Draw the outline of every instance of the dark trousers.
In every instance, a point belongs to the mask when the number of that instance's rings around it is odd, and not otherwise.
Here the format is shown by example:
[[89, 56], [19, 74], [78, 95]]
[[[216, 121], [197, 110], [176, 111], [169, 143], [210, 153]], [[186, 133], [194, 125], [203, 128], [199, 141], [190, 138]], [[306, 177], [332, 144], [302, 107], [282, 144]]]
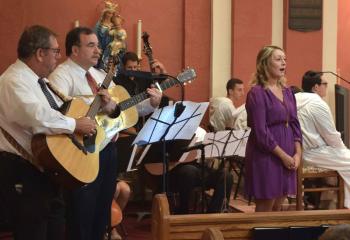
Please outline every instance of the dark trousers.
[[111, 215], [111, 207], [112, 201], [115, 191], [117, 175], [117, 151], [114, 143], [110, 143], [100, 152], [99, 161], [100, 166], [98, 175], [95, 181], [80, 188], [67, 193], [67, 236], [68, 240], [102, 240], [105, 232], [110, 223]]
[[[188, 164], [181, 164], [177, 166], [169, 172], [169, 183], [170, 191], [179, 192], [179, 206], [176, 210], [176, 213], [185, 214], [189, 212], [189, 199], [191, 195], [194, 188], [201, 186], [201, 165], [194, 163]], [[223, 169], [216, 170], [205, 167], [204, 183], [206, 189], [214, 188], [214, 194], [208, 206], [207, 211], [209, 213], [216, 213], [221, 211], [223, 205], [223, 201], [225, 197], [225, 191], [224, 176], [226, 175], [226, 197], [229, 201], [231, 191], [233, 183], [233, 176], [227, 170], [225, 174]]]
[[65, 224], [64, 217], [64, 203], [61, 194], [60, 189], [50, 181], [50, 179], [30, 163], [19, 156], [6, 152], [0, 152], [0, 204], [2, 204], [2, 210], [1, 215], [11, 222], [14, 230], [14, 239], [19, 240], [64, 240], [64, 228]]

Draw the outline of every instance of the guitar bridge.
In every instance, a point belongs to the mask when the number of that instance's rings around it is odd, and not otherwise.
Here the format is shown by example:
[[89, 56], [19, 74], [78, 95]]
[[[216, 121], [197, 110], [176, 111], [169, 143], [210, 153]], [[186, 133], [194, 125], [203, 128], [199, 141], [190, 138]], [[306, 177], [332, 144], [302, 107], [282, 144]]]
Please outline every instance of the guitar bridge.
[[81, 144], [80, 143], [73, 134], [69, 134], [68, 136], [71, 140], [74, 145], [86, 155], [87, 155], [87, 149]]

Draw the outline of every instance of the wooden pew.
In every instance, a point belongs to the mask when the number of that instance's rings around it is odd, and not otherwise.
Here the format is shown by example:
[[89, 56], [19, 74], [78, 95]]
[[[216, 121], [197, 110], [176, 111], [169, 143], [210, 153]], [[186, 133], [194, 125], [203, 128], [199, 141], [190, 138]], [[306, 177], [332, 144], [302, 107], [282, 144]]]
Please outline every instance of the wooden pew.
[[209, 228], [205, 230], [202, 235], [201, 240], [224, 240], [222, 232], [217, 228]]
[[350, 211], [345, 209], [335, 210], [294, 211], [275, 212], [263, 213], [238, 213], [204, 214], [174, 215], [170, 215], [168, 200], [164, 194], [158, 194], [153, 198], [152, 213], [152, 239], [157, 240], [200, 240], [205, 230], [209, 228], [215, 228], [221, 231], [225, 239], [252, 239], [252, 233], [251, 229], [255, 227], [278, 227], [301, 226], [319, 226], [323, 224], [335, 224], [346, 223], [350, 224]]

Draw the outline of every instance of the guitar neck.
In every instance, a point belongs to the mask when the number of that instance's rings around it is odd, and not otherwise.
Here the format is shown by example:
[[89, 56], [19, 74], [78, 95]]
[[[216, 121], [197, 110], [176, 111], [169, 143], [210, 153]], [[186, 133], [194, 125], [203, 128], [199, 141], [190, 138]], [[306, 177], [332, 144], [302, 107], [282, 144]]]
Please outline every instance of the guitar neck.
[[[143, 92], [132, 97], [119, 103], [120, 110], [123, 111], [129, 108], [134, 106], [143, 101], [149, 97], [145, 90], [144, 92]], [[173, 79], [167, 79], [167, 80], [161, 83], [160, 85], [161, 91], [163, 91], [177, 84], [178, 82], [177, 80]]]
[[153, 57], [151, 53], [150, 55], [147, 55], [150, 68], [151, 72], [155, 72], [155, 70], [156, 69], [152, 68], [152, 64], [155, 62]]
[[[91, 105], [90, 104], [90, 108], [87, 113], [86, 116], [92, 118], [90, 119], [94, 119], [97, 114], [98, 113], [101, 106], [102, 100], [101, 96], [100, 95], [96, 95]], [[110, 71], [107, 74], [101, 86], [101, 88], [108, 89], [109, 86], [113, 78], [114, 74], [114, 67], [112, 67]]]

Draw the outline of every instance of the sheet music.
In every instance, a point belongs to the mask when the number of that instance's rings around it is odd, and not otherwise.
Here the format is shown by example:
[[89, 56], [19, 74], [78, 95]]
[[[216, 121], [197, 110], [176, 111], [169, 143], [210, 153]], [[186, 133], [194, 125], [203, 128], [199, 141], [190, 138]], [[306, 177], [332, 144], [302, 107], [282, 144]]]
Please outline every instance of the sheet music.
[[[191, 139], [195, 131], [198, 127], [200, 122], [204, 115], [209, 103], [207, 102], [197, 103], [188, 101], [184, 101], [185, 110], [171, 127], [165, 137], [165, 140], [182, 139]], [[174, 114], [176, 104], [173, 106], [167, 106], [163, 108], [156, 110], [148, 120], [132, 144], [142, 145], [151, 143], [159, 141], [162, 137], [166, 131], [169, 125], [173, 123], [175, 119]]]
[[[210, 157], [215, 157], [230, 156], [237, 155], [245, 158], [245, 151], [248, 138], [250, 133], [250, 129], [248, 130], [232, 130], [220, 131], [215, 133], [211, 132], [206, 134], [204, 141], [204, 143], [213, 143], [213, 144], [205, 147], [205, 156], [209, 158]], [[227, 142], [226, 149], [225, 146], [226, 141]]]
[[[135, 144], [130, 158], [128, 166], [127, 171], [133, 171], [143, 160], [151, 146], [151, 144], [140, 146], [139, 146]], [[183, 153], [181, 157], [178, 161], [183, 163], [192, 161], [198, 157], [196, 156], [200, 156], [200, 151], [198, 150], [194, 150], [187, 152]], [[198, 127], [192, 140], [188, 146], [188, 147], [192, 146], [197, 143], [202, 142], [206, 133], [204, 129], [200, 127]], [[136, 155], [136, 151], [140, 148], [144, 148], [141, 155], [140, 154]], [[136, 164], [134, 165], [135, 160]]]

